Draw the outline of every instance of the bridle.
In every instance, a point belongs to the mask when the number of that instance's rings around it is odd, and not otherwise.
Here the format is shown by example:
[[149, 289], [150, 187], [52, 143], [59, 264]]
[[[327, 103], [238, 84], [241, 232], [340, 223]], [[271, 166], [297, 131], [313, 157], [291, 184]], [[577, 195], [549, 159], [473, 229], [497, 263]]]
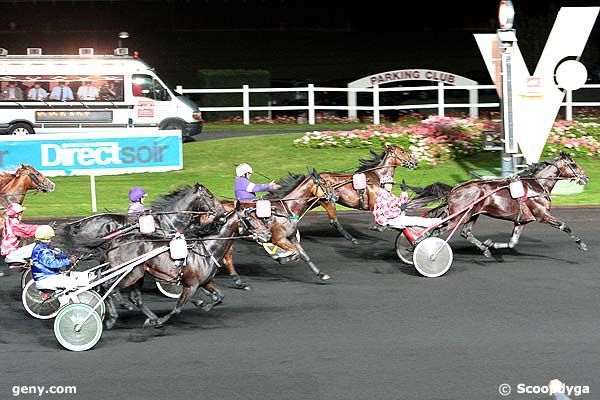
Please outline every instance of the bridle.
[[[391, 151], [388, 153], [393, 159], [398, 160], [401, 166], [407, 168], [411, 169], [416, 167], [416, 162], [412, 161], [410, 155], [408, 159], [402, 158], [397, 154], [397, 148], [395, 147], [390, 147]], [[409, 154], [407, 153], [405, 152], [405, 154]]]
[[319, 189], [325, 194], [322, 196], [318, 196], [318, 191], [314, 194], [317, 200], [323, 200], [328, 203], [334, 203], [338, 201], [339, 197], [335, 192], [333, 187], [327, 183], [325, 183], [321, 180], [320, 175], [311, 173], [311, 177], [314, 183], [317, 187], [319, 191]]

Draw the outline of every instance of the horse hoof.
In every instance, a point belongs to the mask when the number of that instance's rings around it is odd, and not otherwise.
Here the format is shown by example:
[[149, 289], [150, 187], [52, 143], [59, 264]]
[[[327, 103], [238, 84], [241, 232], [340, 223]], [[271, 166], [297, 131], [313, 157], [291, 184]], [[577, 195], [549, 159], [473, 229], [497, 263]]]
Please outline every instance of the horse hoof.
[[249, 291], [253, 291], [253, 288], [248, 284], [243, 284], [245, 285], [241, 288], [244, 290]]
[[116, 322], [116, 319], [107, 319], [105, 322], [105, 329], [107, 330], [111, 330], [114, 326]]
[[492, 257], [491, 253], [489, 249], [487, 249], [483, 251], [483, 255], [487, 258], [491, 258]]
[[352, 239], [351, 242], [354, 246], [358, 246], [359, 244], [358, 240], [354, 239]]
[[318, 275], [320, 279], [320, 280], [325, 281], [330, 279], [331, 277], [327, 274], [323, 273], [319, 273]]
[[214, 303], [205, 303], [199, 307], [204, 311], [207, 312], [211, 311], [214, 306]]
[[234, 282], [237, 288], [245, 290], [252, 290], [249, 284], [246, 283], [241, 280], [238, 280]]
[[583, 251], [587, 251], [588, 249], [587, 245], [586, 244], [582, 242], [582, 243], [579, 244], [579, 249]]
[[120, 307], [126, 310], [131, 311], [139, 311], [139, 309], [137, 307], [132, 304], [122, 303], [124, 304], [120, 304]]
[[158, 323], [158, 321], [157, 319], [153, 319], [147, 318], [144, 323], [143, 326], [143, 328], [152, 327], [150, 326], [156, 327]]

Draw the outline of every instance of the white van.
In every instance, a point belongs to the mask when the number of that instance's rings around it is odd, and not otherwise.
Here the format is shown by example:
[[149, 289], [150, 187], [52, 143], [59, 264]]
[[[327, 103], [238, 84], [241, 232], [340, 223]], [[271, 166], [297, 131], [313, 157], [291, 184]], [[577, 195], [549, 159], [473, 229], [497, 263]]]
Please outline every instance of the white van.
[[180, 129], [184, 137], [200, 134], [202, 127], [201, 113], [194, 102], [168, 88], [148, 65], [140, 59], [126, 55], [106, 55], [102, 56], [84, 55], [0, 55], [0, 134], [23, 135], [37, 133], [54, 133], [85, 132], [91, 128], [140, 128], [157, 127], [161, 129]]

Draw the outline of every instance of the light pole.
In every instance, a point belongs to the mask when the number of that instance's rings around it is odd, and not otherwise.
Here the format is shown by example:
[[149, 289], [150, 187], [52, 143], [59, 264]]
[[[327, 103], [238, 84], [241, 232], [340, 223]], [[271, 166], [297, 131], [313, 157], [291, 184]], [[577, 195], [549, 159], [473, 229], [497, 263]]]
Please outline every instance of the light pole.
[[122, 43], [123, 40], [129, 38], [130, 36], [128, 32], [120, 32], [118, 35], [119, 40], [118, 41], [118, 48], [122, 48], [123, 47]]
[[513, 98], [512, 63], [513, 45], [517, 41], [515, 32], [512, 28], [514, 19], [514, 8], [511, 0], [501, 0], [499, 7], [498, 18], [500, 27], [497, 31], [498, 42], [501, 55], [501, 75], [502, 79], [501, 92], [501, 110], [502, 130], [504, 141], [504, 150], [502, 156], [502, 177], [506, 177], [512, 175], [515, 169], [513, 163], [513, 159], [512, 155], [518, 153], [518, 146], [514, 137], [513, 122]]

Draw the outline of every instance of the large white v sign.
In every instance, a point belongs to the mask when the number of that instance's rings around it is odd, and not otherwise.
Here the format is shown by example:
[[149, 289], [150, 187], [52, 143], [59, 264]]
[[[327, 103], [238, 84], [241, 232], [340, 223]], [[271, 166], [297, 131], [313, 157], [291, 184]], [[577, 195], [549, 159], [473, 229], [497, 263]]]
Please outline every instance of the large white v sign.
[[[599, 12], [600, 7], [562, 7], [559, 12], [533, 75], [529, 75], [525, 62], [517, 44], [513, 44], [512, 63], [512, 78], [513, 96], [512, 101], [513, 123], [513, 134], [524, 156], [528, 163], [538, 162], [564, 97], [564, 92], [557, 87], [555, 80], [555, 72], [559, 63], [567, 58], [580, 57], [582, 53]], [[501, 79], [497, 74], [494, 59], [499, 56], [495, 50], [494, 42], [498, 39], [496, 34], [475, 34], [475, 38], [493, 82], [498, 86], [497, 78]], [[532, 94], [531, 87], [533, 81], [536, 86], [536, 91]]]

